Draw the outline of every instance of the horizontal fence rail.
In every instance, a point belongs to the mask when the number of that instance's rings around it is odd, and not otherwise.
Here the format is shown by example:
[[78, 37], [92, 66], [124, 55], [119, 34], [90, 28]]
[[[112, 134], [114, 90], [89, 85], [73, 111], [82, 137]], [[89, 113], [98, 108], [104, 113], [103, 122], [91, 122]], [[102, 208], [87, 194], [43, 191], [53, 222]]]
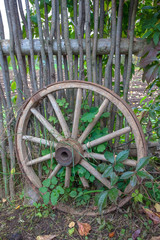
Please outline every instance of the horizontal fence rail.
[[[96, 55], [103, 55], [108, 54], [110, 53], [111, 45], [111, 39], [104, 39], [104, 38], [98, 40], [97, 47]], [[146, 44], [146, 40], [142, 39], [136, 39], [133, 44], [133, 54], [138, 55], [143, 48]], [[20, 44], [21, 50], [22, 55], [30, 55], [30, 47], [29, 40], [27, 39], [22, 39], [24, 40], [20, 40]], [[120, 53], [123, 54], [128, 54], [129, 44], [129, 39], [127, 38], [122, 38], [120, 44]], [[10, 55], [10, 41], [8, 40], [0, 40], [1, 46], [2, 46], [2, 50], [4, 55]], [[79, 44], [77, 39], [70, 39], [70, 45], [72, 50], [72, 54], [77, 55], [79, 55]], [[34, 39], [33, 42], [33, 46], [34, 54], [36, 55], [41, 53], [41, 44], [39, 39]], [[61, 40], [61, 54], [66, 55], [67, 53], [64, 40]], [[53, 40], [53, 54], [57, 55], [58, 51], [57, 40]], [[83, 40], [83, 54], [86, 54], [86, 40]], [[47, 44], [46, 40], [44, 40], [45, 46], [45, 50], [46, 54], [48, 50], [47, 48]], [[93, 41], [91, 41], [91, 50], [93, 47]]]

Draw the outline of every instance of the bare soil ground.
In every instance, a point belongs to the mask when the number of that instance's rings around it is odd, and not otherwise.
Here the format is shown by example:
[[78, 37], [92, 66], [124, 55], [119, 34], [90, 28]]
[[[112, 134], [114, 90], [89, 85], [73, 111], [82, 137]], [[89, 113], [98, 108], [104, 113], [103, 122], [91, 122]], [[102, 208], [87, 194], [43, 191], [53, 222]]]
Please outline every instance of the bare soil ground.
[[[19, 240], [34, 240], [37, 236], [50, 235], [48, 234], [56, 235], [55, 240], [80, 240], [84, 239], [97, 240], [106, 240], [111, 239], [116, 240], [131, 240], [138, 238], [131, 238], [135, 231], [140, 229], [141, 232], [139, 236], [139, 240], [150, 240], [152, 236], [160, 236], [160, 225], [154, 225], [152, 221], [148, 219], [142, 212], [140, 205], [130, 204], [121, 210], [105, 216], [101, 218], [106, 221], [104, 226], [99, 224], [100, 220], [100, 217], [80, 217], [62, 213], [58, 211], [53, 209], [49, 209], [49, 214], [40, 218], [36, 216], [36, 212], [35, 208], [31, 207], [25, 207], [19, 200], [12, 203], [6, 202], [0, 205], [0, 240], [6, 240], [10, 239]], [[90, 233], [87, 237], [81, 236], [78, 232], [77, 220], [78, 221], [91, 224], [91, 229]], [[73, 221], [76, 223], [74, 232], [71, 236], [69, 233], [69, 223]], [[11, 238], [17, 233], [21, 234], [21, 238]], [[114, 232], [114, 236], [112, 238], [108, 237], [110, 232]]]
[[144, 100], [143, 105], [145, 102], [149, 102], [152, 98], [153, 100], [157, 95], [157, 91], [152, 94], [154, 95], [150, 96], [147, 96], [147, 90], [146, 91], [147, 84], [146, 82], [142, 82], [142, 71], [140, 71], [136, 70], [134, 75], [130, 83], [130, 87], [128, 95], [129, 104], [130, 104], [132, 108], [139, 107], [140, 105], [140, 100], [145, 96], [146, 96], [148, 97]]

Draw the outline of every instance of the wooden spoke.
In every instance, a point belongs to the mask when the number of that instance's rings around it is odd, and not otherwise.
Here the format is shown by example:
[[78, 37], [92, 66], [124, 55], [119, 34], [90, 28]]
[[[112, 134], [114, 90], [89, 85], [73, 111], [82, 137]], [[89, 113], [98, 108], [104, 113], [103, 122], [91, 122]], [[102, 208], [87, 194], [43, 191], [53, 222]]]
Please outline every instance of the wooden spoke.
[[53, 95], [51, 94], [49, 94], [47, 95], [55, 112], [56, 114], [58, 119], [63, 131], [66, 138], [69, 138], [70, 136], [70, 131], [62, 113], [59, 106], [56, 101]]
[[127, 160], [123, 161], [123, 164], [129, 166], [136, 167], [137, 163], [137, 161], [129, 159], [125, 159]]
[[74, 116], [73, 124], [72, 133], [71, 137], [74, 139], [76, 139], [78, 134], [78, 130], [79, 122], [81, 111], [82, 95], [82, 89], [78, 89], [77, 92], [76, 103], [75, 107]]
[[89, 143], [83, 145], [83, 148], [84, 150], [88, 148], [93, 147], [105, 142], [110, 140], [114, 138], [122, 135], [127, 133], [131, 131], [131, 128], [129, 127], [125, 127], [125, 128], [118, 130], [105, 136], [99, 138], [90, 142], [87, 142]]
[[23, 140], [25, 140], [36, 143], [41, 144], [47, 146], [51, 146], [56, 147], [57, 143], [52, 141], [47, 140], [35, 137], [27, 135], [24, 135], [23, 138]]
[[86, 161], [82, 159], [80, 163], [81, 167], [82, 166], [87, 170], [93, 175], [101, 182], [107, 187], [110, 189], [111, 187], [110, 182], [105, 178], [103, 178], [101, 174], [93, 167]]
[[83, 134], [79, 137], [78, 141], [81, 143], [83, 143], [86, 138], [89, 134], [97, 122], [104, 111], [108, 105], [109, 101], [108, 99], [105, 99], [101, 105], [98, 112], [95, 116], [92, 122], [90, 123], [89, 124], [85, 130], [84, 130]]
[[26, 163], [28, 164], [25, 165], [29, 166], [42, 162], [52, 158], [53, 157], [55, 157], [55, 153], [51, 153], [53, 154], [48, 154], [44, 156], [37, 158]]
[[38, 112], [35, 108], [31, 108], [30, 110], [41, 123], [57, 140], [58, 141], [60, 141], [64, 139], [56, 129], [52, 127], [52, 125]]
[[89, 184], [86, 178], [84, 177], [80, 177], [80, 179], [84, 188], [87, 189], [85, 188], [89, 188]]
[[52, 172], [49, 177], [50, 178], [51, 178], [56, 175], [61, 168], [62, 166], [59, 164], [57, 164], [57, 165]]
[[67, 189], [70, 185], [71, 169], [70, 167], [66, 167], [65, 180], [65, 186]]
[[[107, 161], [103, 154], [93, 153], [91, 153], [85, 152], [84, 155], [85, 158], [92, 158], [98, 160], [100, 160], [108, 162], [108, 159]], [[126, 160], [122, 162], [124, 163], [122, 164], [135, 167], [137, 163], [137, 161], [129, 159]]]

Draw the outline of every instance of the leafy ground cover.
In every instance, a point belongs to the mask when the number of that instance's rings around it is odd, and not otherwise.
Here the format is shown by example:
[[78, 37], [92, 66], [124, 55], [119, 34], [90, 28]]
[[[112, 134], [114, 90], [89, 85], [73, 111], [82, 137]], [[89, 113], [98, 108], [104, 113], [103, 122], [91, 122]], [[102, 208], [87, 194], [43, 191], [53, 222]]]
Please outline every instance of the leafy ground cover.
[[[39, 236], [50, 235], [57, 236], [53, 239], [61, 240], [59, 239], [66, 239], [70, 240], [73, 239], [80, 240], [84, 239], [103, 240], [111, 239], [116, 240], [150, 240], [154, 236], [160, 236], [160, 224], [156, 224], [149, 218], [145, 214], [142, 208], [143, 204], [137, 204], [133, 199], [132, 204], [128, 204], [123, 210], [118, 210], [114, 213], [103, 216], [93, 217], [80, 217], [63, 213], [53, 208], [49, 207], [45, 208], [41, 205], [39, 208], [23, 206], [23, 201], [18, 198], [12, 203], [7, 201], [0, 204], [0, 239], [5, 240], [10, 239], [13, 234], [18, 233], [22, 234], [24, 240], [31, 240], [35, 239]], [[90, 225], [91, 229], [87, 236], [81, 236], [78, 230], [78, 226], [77, 222], [87, 223]], [[41, 213], [42, 215], [38, 214]]]

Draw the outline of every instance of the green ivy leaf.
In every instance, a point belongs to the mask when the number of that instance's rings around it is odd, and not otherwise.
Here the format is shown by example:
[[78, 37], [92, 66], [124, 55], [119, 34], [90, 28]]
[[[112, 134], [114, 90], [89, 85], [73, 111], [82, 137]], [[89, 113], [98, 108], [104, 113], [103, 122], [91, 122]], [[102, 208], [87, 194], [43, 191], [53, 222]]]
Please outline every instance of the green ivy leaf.
[[88, 180], [90, 176], [90, 173], [87, 171], [85, 174], [85, 178]]
[[69, 194], [70, 197], [75, 198], [77, 196], [77, 192], [75, 191], [71, 191]]
[[142, 158], [141, 158], [137, 164], [136, 169], [136, 171], [138, 171], [142, 168], [149, 163], [149, 157], [144, 157]]
[[106, 170], [107, 166], [106, 163], [102, 163], [98, 165], [97, 170], [102, 173]]
[[86, 122], [92, 122], [92, 121], [97, 113], [98, 112], [98, 108], [96, 107], [91, 107], [89, 112], [82, 115], [81, 120], [81, 121]]
[[42, 196], [44, 204], [47, 205], [49, 202], [50, 196], [50, 192], [45, 193], [43, 196]]
[[117, 182], [119, 178], [118, 177], [115, 173], [116, 172], [112, 172], [110, 175], [111, 181], [111, 186], [115, 185]]
[[48, 187], [50, 186], [51, 180], [52, 179], [47, 178], [49, 179], [46, 179], [42, 182], [43, 186]]
[[51, 183], [54, 185], [56, 185], [58, 182], [57, 178], [54, 176], [53, 176], [51, 180]]
[[97, 113], [86, 113], [82, 115], [81, 120], [83, 122], [90, 122], [88, 123], [92, 122], [92, 121], [94, 118], [96, 114]]
[[42, 156], [44, 156], [50, 153], [50, 149], [48, 148], [45, 149], [41, 151]]
[[153, 176], [152, 176], [146, 172], [142, 171], [138, 171], [137, 174], [139, 176], [142, 178], [145, 178], [153, 180], [154, 179]]
[[150, 182], [145, 182], [145, 185], [146, 187], [151, 189], [152, 187], [153, 189], [153, 183], [149, 181]]
[[57, 197], [58, 200], [60, 194], [59, 193], [57, 190], [58, 189], [53, 189], [52, 192], [53, 193], [55, 197]]
[[140, 104], [142, 104], [142, 103], [147, 97], [148, 96], [144, 96], [140, 101]]
[[37, 20], [37, 14], [33, 15], [35, 16], [31, 16], [31, 21], [37, 24], [38, 23]]
[[14, 93], [16, 89], [16, 81], [13, 81], [11, 84], [11, 89]]
[[57, 186], [56, 189], [57, 190], [59, 194], [64, 194], [64, 190], [61, 186]]
[[128, 172], [123, 173], [120, 178], [121, 179], [127, 179], [131, 177], [134, 173], [135, 172], [130, 171], [126, 171]]
[[132, 187], [135, 187], [137, 183], [137, 179], [136, 175], [135, 175], [131, 177], [130, 183]]
[[15, 105], [17, 100], [17, 95], [16, 95], [12, 97], [11, 100]]
[[117, 163], [114, 167], [115, 171], [119, 172], [123, 172], [124, 171], [124, 167], [122, 163]]
[[43, 193], [47, 192], [48, 188], [45, 187], [41, 187], [40, 189], [39, 187], [39, 191], [42, 193]]
[[94, 176], [90, 176], [89, 178], [90, 182], [94, 182], [95, 178]]
[[51, 202], [53, 206], [57, 204], [58, 200], [58, 196], [59, 197], [54, 191], [52, 191], [51, 196]]
[[159, 138], [160, 136], [160, 127], [157, 131], [157, 134]]
[[113, 169], [112, 165], [109, 165], [105, 171], [102, 175], [102, 177], [109, 177], [110, 175], [113, 171]]
[[75, 229], [74, 226], [72, 229], [71, 227], [68, 231], [68, 232], [70, 236], [74, 233]]
[[106, 148], [104, 144], [100, 144], [99, 146], [98, 144], [97, 151], [98, 152], [102, 153], [105, 149]]
[[150, 30], [146, 32], [142, 37], [144, 40], [144, 38], [148, 38], [152, 33], [152, 31]]
[[107, 160], [111, 163], [113, 164], [114, 162], [114, 157], [113, 153], [106, 151], [104, 154], [104, 156], [106, 159]]
[[53, 122], [54, 124], [58, 122], [58, 119], [54, 116], [50, 116], [48, 119], [49, 122]]
[[101, 117], [101, 118], [105, 117], [106, 118], [110, 116], [110, 113], [108, 112], [106, 112], [102, 114]]
[[105, 207], [107, 199], [108, 193], [108, 191], [103, 191], [105, 192], [101, 193], [98, 201], [98, 208], [100, 213], [101, 213], [103, 208]]
[[56, 99], [56, 103], [57, 102], [59, 106], [64, 106], [66, 103], [66, 99], [64, 98], [60, 99]]
[[80, 176], [81, 177], [85, 175], [86, 171], [86, 169], [81, 166], [79, 166], [78, 173]]
[[152, 119], [156, 120], [157, 117], [155, 111], [151, 110], [149, 111], [149, 115]]
[[117, 155], [116, 160], [116, 162], [121, 162], [127, 159], [129, 154], [129, 150], [125, 150], [121, 152]]
[[160, 32], [158, 32], [156, 31], [153, 36], [153, 41], [155, 45], [157, 45], [159, 41]]
[[116, 202], [118, 197], [118, 189], [114, 188], [110, 189], [108, 192], [108, 196], [111, 202]]

